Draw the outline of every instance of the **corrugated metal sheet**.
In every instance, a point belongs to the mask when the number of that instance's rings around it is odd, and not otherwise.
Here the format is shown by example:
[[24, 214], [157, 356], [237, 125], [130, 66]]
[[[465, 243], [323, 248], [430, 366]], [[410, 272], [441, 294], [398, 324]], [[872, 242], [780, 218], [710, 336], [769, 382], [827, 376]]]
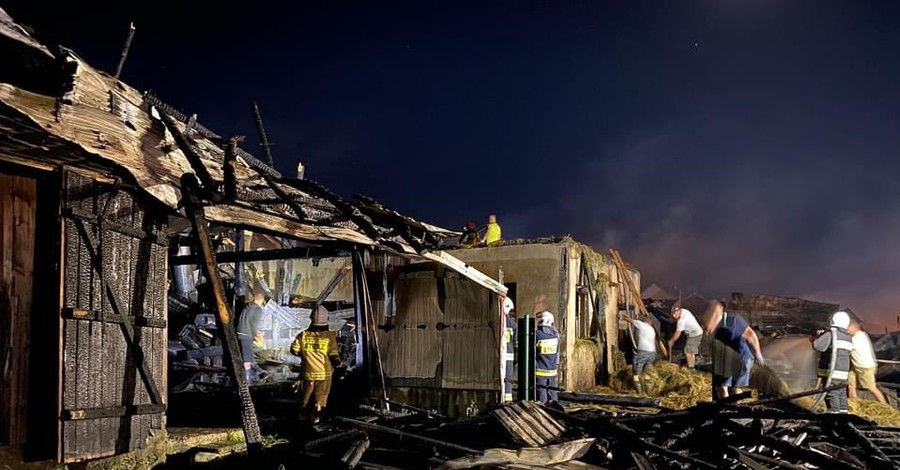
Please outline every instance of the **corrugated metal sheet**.
[[443, 336], [438, 329], [438, 324], [443, 321], [443, 314], [440, 309], [435, 279], [432, 272], [431, 277], [398, 279], [395, 284], [396, 300], [396, 313], [393, 319], [393, 327], [379, 337], [385, 376], [390, 377], [427, 378], [435, 377], [438, 365], [441, 361]]
[[491, 413], [500, 423], [518, 441], [528, 446], [535, 447], [546, 445], [553, 442], [565, 432], [565, 427], [559, 422], [553, 418], [537, 404], [533, 402], [518, 402], [495, 409]]
[[497, 328], [498, 318], [498, 306], [494, 297], [485, 289], [467, 279], [448, 277], [437, 281], [443, 283], [445, 293], [444, 310], [444, 327], [441, 332], [443, 336], [443, 364], [442, 387], [447, 388], [499, 390], [500, 344], [500, 334]]

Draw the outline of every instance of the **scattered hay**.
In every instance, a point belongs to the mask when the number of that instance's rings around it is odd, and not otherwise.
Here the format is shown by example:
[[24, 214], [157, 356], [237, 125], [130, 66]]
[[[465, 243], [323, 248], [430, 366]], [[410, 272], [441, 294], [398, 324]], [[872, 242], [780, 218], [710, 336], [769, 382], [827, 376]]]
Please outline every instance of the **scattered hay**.
[[[669, 362], [659, 361], [650, 366], [645, 372], [645, 379], [650, 386], [650, 396], [659, 398], [662, 405], [670, 408], [681, 409], [693, 406], [700, 401], [712, 401], [711, 377], [707, 374], [686, 369]], [[630, 366], [620, 370], [610, 378], [610, 383], [608, 387], [599, 387], [594, 389], [595, 393], [638, 395], [634, 389], [633, 370]]]
[[878, 425], [887, 426], [896, 426], [900, 425], [900, 410], [888, 404], [883, 404], [874, 400], [858, 399], [851, 398], [849, 401], [850, 412], [876, 422]]
[[577, 391], [590, 389], [596, 386], [596, 372], [602, 353], [601, 347], [596, 341], [589, 339], [577, 339], [575, 345], [573, 359], [567, 369], [568, 374], [567, 379], [571, 384], [572, 389]]
[[[750, 388], [756, 390], [760, 398], [778, 398], [790, 396], [792, 393], [789, 387], [772, 369], [767, 366], [761, 366], [756, 364], [751, 371], [750, 380]], [[790, 401], [794, 404], [808, 410], [814, 409], [814, 398], [805, 397]]]

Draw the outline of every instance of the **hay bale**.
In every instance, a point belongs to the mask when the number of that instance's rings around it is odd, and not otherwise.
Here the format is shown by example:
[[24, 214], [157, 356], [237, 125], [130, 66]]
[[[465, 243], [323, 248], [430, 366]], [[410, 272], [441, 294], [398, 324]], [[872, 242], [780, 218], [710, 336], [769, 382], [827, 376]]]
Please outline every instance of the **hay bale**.
[[578, 339], [576, 341], [572, 360], [567, 368], [567, 379], [572, 390], [577, 391], [581, 391], [588, 390], [596, 386], [596, 373], [601, 361], [602, 354], [602, 350], [599, 344], [593, 340], [589, 339]]

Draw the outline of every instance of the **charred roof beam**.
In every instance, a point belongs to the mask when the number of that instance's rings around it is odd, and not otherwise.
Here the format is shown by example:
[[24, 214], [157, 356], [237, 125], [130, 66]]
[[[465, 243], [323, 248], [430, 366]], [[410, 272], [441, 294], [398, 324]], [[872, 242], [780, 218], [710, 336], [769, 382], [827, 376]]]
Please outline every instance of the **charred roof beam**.
[[349, 220], [355, 224], [368, 236], [376, 241], [385, 238], [386, 232], [378, 228], [365, 218], [364, 214], [354, 205], [322, 186], [310, 180], [302, 180], [282, 178], [280, 182], [301, 191], [308, 192], [329, 202], [340, 211]]

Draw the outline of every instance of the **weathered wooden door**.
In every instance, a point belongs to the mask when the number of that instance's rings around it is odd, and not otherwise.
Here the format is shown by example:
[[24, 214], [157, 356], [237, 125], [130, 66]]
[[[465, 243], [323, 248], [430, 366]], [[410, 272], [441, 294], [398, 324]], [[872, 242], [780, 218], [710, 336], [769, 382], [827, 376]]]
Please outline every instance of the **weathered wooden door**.
[[123, 453], [144, 447], [164, 426], [165, 397], [167, 252], [160, 219], [145, 204], [128, 193], [70, 172], [65, 178], [63, 281], [61, 436], [60, 450], [62, 461], [69, 462]]
[[18, 446], [26, 441], [26, 409], [28, 388], [30, 321], [33, 286], [33, 270], [36, 211], [36, 181], [32, 178], [0, 173], [0, 444]]

